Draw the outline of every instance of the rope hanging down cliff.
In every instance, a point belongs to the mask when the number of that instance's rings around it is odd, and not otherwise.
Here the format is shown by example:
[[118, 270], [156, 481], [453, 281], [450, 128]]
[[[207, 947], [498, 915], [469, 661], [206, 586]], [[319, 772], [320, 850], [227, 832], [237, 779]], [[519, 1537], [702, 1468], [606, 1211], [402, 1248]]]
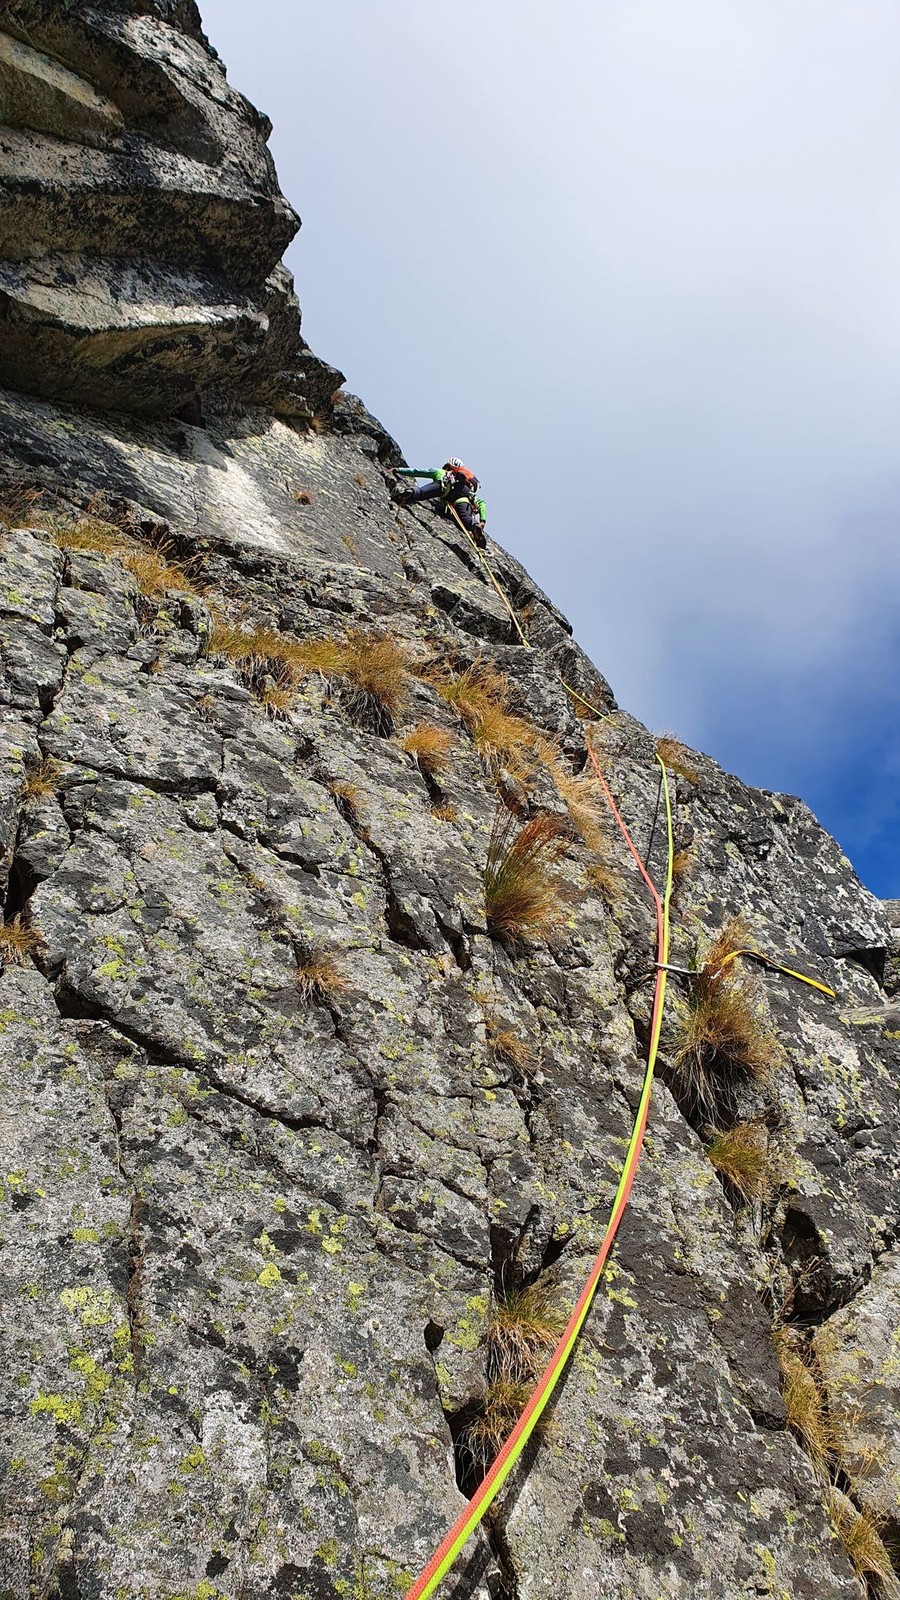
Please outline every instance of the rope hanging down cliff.
[[480, 1485], [408, 1593], [405, 1600], [428, 1600], [454, 1563], [521, 1456], [565, 1368], [590, 1309], [630, 1195], [644, 1139], [663, 1016], [669, 946], [669, 918], [674, 850], [672, 812], [666, 767], [658, 755], [666, 806], [668, 851], [665, 891], [661, 898], [623, 820], [588, 742], [588, 752], [617, 824], [651, 894], [656, 910], [658, 954], [649, 1047], [641, 1094], [607, 1229], [590, 1273], [564, 1331], [519, 1420]]
[[[482, 552], [457, 514], [452, 504], [448, 509], [451, 516], [471, 546], [475, 555], [508, 612], [522, 645], [529, 650], [534, 649], [522, 628], [515, 610]], [[560, 679], [563, 688], [589, 712], [596, 720], [611, 720], [609, 712], [602, 712], [571, 685], [564, 680]]]
[[[836, 999], [836, 992], [826, 985], [776, 961], [755, 947], [748, 947], [731, 952], [722, 963], [723, 967], [740, 957], [755, 960], [772, 970], [777, 971], [820, 991], [832, 999]], [[479, 562], [509, 613], [522, 645], [530, 651], [533, 647], [523, 631], [512, 604], [498, 581], [481, 549], [477, 546], [451, 504], [449, 512], [470, 544]], [[599, 720], [612, 720], [609, 713], [603, 713], [570, 684], [560, 678], [563, 689]], [[597, 768], [608, 801], [612, 806], [612, 798]], [[694, 976], [689, 971], [672, 968], [688, 978]], [[596, 768], [593, 752], [589, 752]]]

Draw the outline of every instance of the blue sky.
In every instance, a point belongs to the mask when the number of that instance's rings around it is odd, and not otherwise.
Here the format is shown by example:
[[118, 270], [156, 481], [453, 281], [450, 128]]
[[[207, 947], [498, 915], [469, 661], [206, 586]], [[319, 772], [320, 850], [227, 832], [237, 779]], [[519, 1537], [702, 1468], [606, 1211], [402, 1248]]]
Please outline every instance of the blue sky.
[[201, 0], [205, 25], [235, 84], [274, 120], [273, 148], [283, 188], [305, 221], [290, 254], [310, 344], [337, 365], [418, 466], [460, 453], [482, 477], [492, 534], [519, 557], [561, 606], [624, 705], [656, 729], [669, 728], [751, 782], [803, 795], [876, 893], [900, 896], [900, 183], [899, 7], [890, 0], [566, 0], [259, 0]]

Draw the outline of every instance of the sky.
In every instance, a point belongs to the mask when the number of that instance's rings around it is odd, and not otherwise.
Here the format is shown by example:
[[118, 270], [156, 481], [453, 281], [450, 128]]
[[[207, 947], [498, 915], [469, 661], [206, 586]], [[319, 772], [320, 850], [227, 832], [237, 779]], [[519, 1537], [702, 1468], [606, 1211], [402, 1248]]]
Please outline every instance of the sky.
[[336, 364], [418, 467], [460, 454], [481, 478], [492, 536], [517, 556], [563, 610], [623, 705], [656, 730], [671, 730], [750, 783], [803, 796], [876, 894], [900, 897], [900, 6], [887, 0], [454, 0], [200, 0], [205, 27], [234, 84], [271, 117], [279, 181], [305, 224], [289, 252], [311, 347]]

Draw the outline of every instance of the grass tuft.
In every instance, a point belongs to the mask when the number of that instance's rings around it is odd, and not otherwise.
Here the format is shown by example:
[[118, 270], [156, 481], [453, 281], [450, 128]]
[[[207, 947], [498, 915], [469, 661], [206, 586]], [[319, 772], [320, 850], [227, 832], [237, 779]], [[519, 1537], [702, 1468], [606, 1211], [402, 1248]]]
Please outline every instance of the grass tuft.
[[747, 980], [730, 956], [738, 949], [753, 947], [744, 921], [738, 917], [731, 919], [710, 944], [693, 978], [680, 1022], [679, 1041], [675, 1055], [675, 1068], [689, 1097], [700, 1107], [714, 1107], [718, 1088], [733, 1078], [747, 1077], [762, 1081], [769, 1077], [775, 1061], [774, 1042], [757, 1013]]
[[110, 555], [119, 553], [128, 542], [127, 537], [120, 528], [100, 518], [86, 515], [72, 522], [61, 522], [54, 530], [55, 541], [62, 550]]
[[553, 1286], [538, 1282], [506, 1293], [495, 1302], [488, 1332], [488, 1353], [489, 1371], [513, 1384], [524, 1383], [532, 1386], [540, 1375], [549, 1355], [556, 1346], [569, 1320]]
[[29, 957], [42, 946], [43, 941], [38, 931], [23, 920], [21, 913], [0, 925], [0, 961], [7, 965], [19, 966], [24, 965]]
[[451, 823], [455, 823], [458, 819], [458, 814], [456, 806], [451, 803], [441, 803], [432, 805], [431, 810], [432, 814], [438, 822]]
[[297, 668], [304, 674], [318, 673], [328, 680], [342, 683], [361, 709], [369, 709], [382, 717], [392, 718], [400, 711], [406, 699], [408, 687], [408, 665], [406, 653], [393, 637], [376, 632], [354, 631], [342, 638], [334, 637], [299, 642], [294, 646], [293, 659]]
[[566, 909], [572, 898], [571, 890], [551, 870], [566, 849], [564, 823], [547, 812], [539, 812], [521, 827], [510, 814], [499, 811], [492, 830], [484, 875], [486, 918], [489, 931], [494, 936], [511, 942], [525, 936], [546, 937], [564, 921]]
[[[467, 1419], [457, 1443], [466, 1452], [478, 1474], [483, 1474], [497, 1455], [527, 1405], [540, 1374], [568, 1321], [567, 1314], [550, 1285], [532, 1284], [498, 1297], [493, 1306], [487, 1334], [487, 1382]], [[538, 1423], [534, 1435], [544, 1437], [552, 1426], [545, 1411]]]
[[520, 781], [526, 782], [534, 770], [534, 758], [538, 741], [546, 738], [525, 719], [509, 710], [510, 690], [508, 679], [483, 660], [477, 660], [460, 674], [436, 673], [428, 679], [444, 701], [455, 709], [487, 766], [495, 772], [503, 767]]
[[420, 722], [401, 740], [401, 748], [415, 759], [420, 769], [429, 776], [433, 777], [448, 764], [450, 751], [453, 745], [453, 737], [448, 731], [428, 722]]
[[53, 528], [54, 538], [61, 549], [73, 552], [94, 553], [109, 557], [116, 557], [133, 576], [142, 595], [148, 598], [157, 598], [170, 591], [198, 595], [199, 591], [186, 565], [170, 557], [171, 546], [164, 543], [148, 545], [113, 524], [97, 517], [86, 515], [70, 523], [61, 522]]
[[693, 785], [699, 783], [699, 775], [695, 767], [691, 765], [689, 752], [686, 746], [671, 733], [662, 733], [656, 741], [656, 752], [670, 771], [684, 778]]
[[849, 1497], [832, 1484], [827, 1491], [828, 1509], [834, 1531], [858, 1576], [864, 1583], [867, 1578], [873, 1577], [883, 1583], [890, 1584], [895, 1576], [891, 1557], [879, 1531], [880, 1524], [870, 1512], [858, 1509]]
[[788, 1425], [796, 1435], [818, 1473], [824, 1475], [837, 1444], [824, 1389], [815, 1372], [804, 1359], [798, 1342], [788, 1329], [775, 1330], [774, 1341], [782, 1375], [782, 1392], [786, 1409]]
[[363, 796], [359, 786], [351, 782], [342, 780], [332, 780], [327, 786], [342, 816], [354, 829], [360, 829], [363, 825]]
[[505, 1025], [488, 1012], [485, 1016], [485, 1025], [488, 1043], [493, 1058], [512, 1066], [525, 1073], [535, 1066], [535, 1054], [531, 1044], [513, 1029]]
[[608, 858], [611, 850], [608, 823], [598, 782], [592, 777], [577, 779], [566, 772], [558, 758], [551, 758], [547, 763], [557, 790], [566, 807], [572, 824], [594, 858], [588, 866], [586, 875], [589, 883], [599, 889], [607, 903], [611, 905], [621, 898], [623, 890], [622, 880], [611, 865]]
[[766, 1129], [759, 1123], [749, 1122], [739, 1124], [727, 1131], [712, 1130], [712, 1137], [706, 1153], [711, 1165], [744, 1200], [759, 1200], [764, 1202], [770, 1198], [775, 1184], [774, 1175], [769, 1155]]
[[332, 953], [322, 950], [309, 949], [302, 953], [297, 965], [296, 976], [297, 985], [303, 1000], [308, 1003], [315, 1001], [326, 1003], [347, 988], [347, 981]]
[[295, 658], [296, 641], [274, 629], [264, 628], [248, 629], [226, 622], [216, 621], [210, 636], [208, 651], [210, 658], [229, 661], [235, 668], [241, 681], [254, 697], [276, 718], [285, 717], [294, 704], [298, 672]]
[[[487, 1384], [479, 1397], [458, 1441], [468, 1455], [480, 1476], [486, 1472], [515, 1426], [531, 1395], [531, 1386], [526, 1382], [516, 1382], [504, 1377], [496, 1377]], [[547, 1428], [545, 1412], [535, 1431], [538, 1435]]]
[[695, 863], [692, 848], [684, 847], [675, 851], [672, 862], [672, 873], [673, 887], [677, 889], [686, 881], [693, 871]]
[[43, 798], [54, 795], [59, 785], [61, 770], [59, 763], [50, 757], [45, 757], [39, 764], [31, 766], [27, 769], [21, 797], [27, 800]]

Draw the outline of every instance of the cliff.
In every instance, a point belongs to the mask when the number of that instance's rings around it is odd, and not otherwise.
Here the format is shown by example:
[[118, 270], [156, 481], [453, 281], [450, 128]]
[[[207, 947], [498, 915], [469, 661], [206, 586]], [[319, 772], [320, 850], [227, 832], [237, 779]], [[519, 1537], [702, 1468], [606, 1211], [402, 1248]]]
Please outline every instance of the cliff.
[[[512, 1425], [525, 1376], [579, 1293], [607, 1221], [643, 1077], [656, 954], [653, 908], [592, 775], [588, 739], [656, 880], [666, 871], [655, 739], [621, 708], [548, 597], [493, 543], [486, 556], [529, 647], [463, 533], [437, 514], [397, 503], [395, 442], [299, 337], [299, 309], [279, 259], [296, 226], [266, 152], [267, 124], [227, 83], [190, 0], [25, 0], [0, 5], [0, 354], [3, 502], [0, 554], [0, 881], [0, 1121], [3, 1281], [1, 1600], [330, 1600], [403, 1595], [482, 1473], [498, 1418]], [[900, 942], [897, 906], [877, 903], [800, 799], [749, 789], [706, 757], [668, 744], [678, 866], [670, 991], [646, 1149], [612, 1261], [544, 1430], [443, 1587], [456, 1600], [846, 1599], [900, 1595], [900, 1255], [897, 1245]], [[521, 900], [500, 902], [517, 840], [538, 819]], [[759, 962], [721, 958], [746, 942], [837, 996]]]

